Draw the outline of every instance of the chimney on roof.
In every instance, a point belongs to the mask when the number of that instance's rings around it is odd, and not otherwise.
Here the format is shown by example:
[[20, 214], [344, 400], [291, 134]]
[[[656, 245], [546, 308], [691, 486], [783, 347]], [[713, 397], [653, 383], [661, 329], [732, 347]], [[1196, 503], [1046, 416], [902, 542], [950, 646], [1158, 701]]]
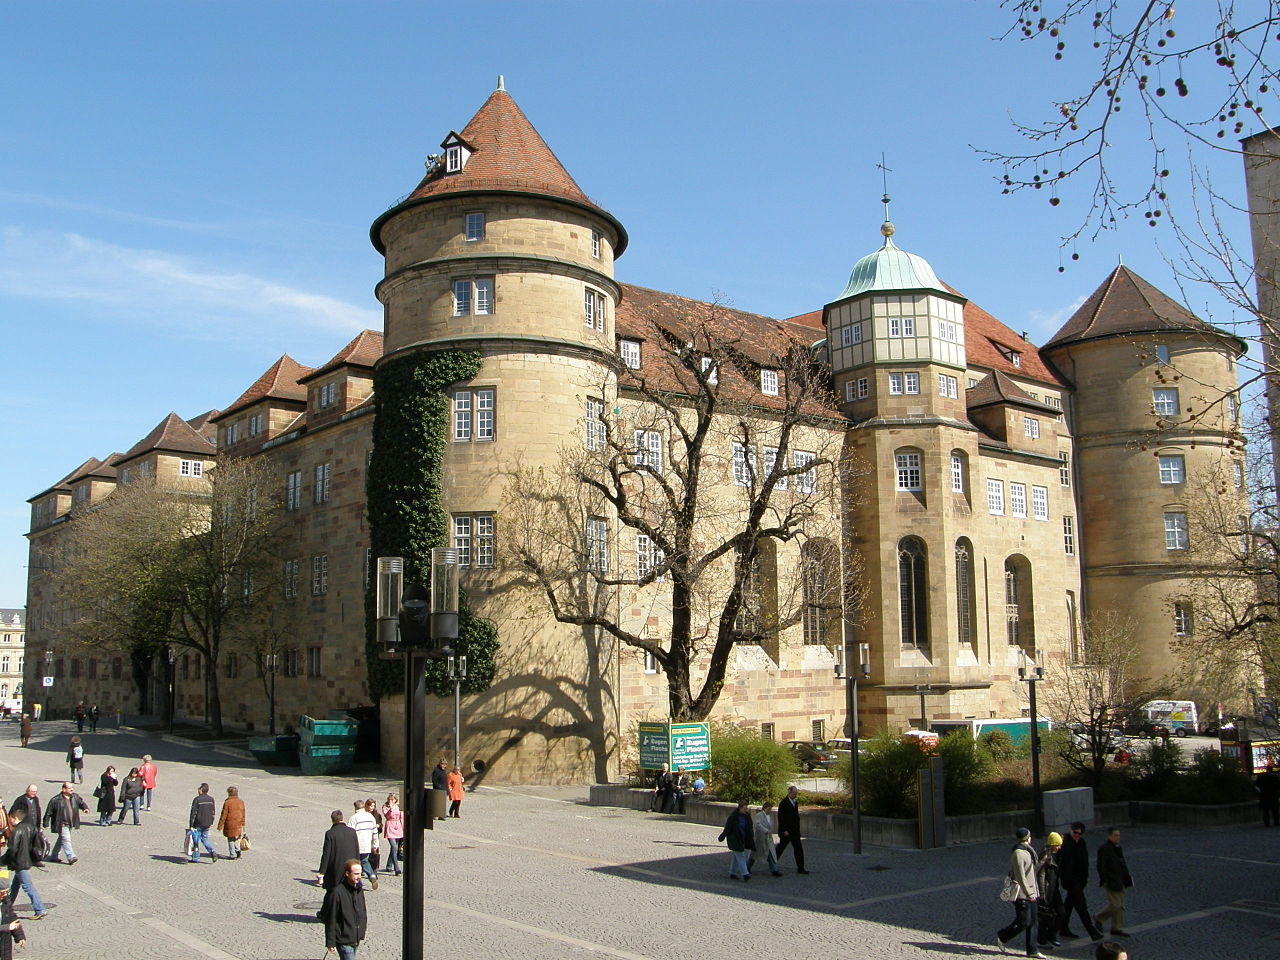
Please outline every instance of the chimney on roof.
[[1028, 332], [1024, 330], [1021, 335], [1021, 336], [1024, 341], [1024, 342], [1028, 341]]
[[497, 82], [497, 91], [505, 91], [505, 84], [503, 75], [499, 75]]

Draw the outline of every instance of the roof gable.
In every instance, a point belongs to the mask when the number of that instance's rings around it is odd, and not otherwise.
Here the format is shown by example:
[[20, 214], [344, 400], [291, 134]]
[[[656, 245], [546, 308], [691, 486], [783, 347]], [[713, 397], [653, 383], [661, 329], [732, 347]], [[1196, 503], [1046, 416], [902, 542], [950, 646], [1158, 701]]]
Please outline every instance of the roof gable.
[[966, 409], [972, 409], [1006, 403], [1050, 413], [1057, 416], [1061, 411], [1033, 397], [1005, 374], [996, 369], [974, 387], [966, 391]]
[[324, 364], [299, 378], [297, 383], [305, 384], [337, 369], [343, 366], [353, 366], [371, 370], [383, 354], [383, 336], [380, 332], [365, 329], [345, 345], [337, 354]]
[[195, 454], [199, 456], [212, 458], [216, 453], [212, 444], [175, 413], [171, 412], [145, 437], [122, 456], [118, 462], [128, 461], [149, 452], [158, 451]]
[[271, 399], [289, 402], [306, 403], [307, 391], [300, 383], [301, 379], [311, 373], [311, 368], [303, 366], [285, 353], [266, 371], [234, 402], [211, 420], [217, 422], [224, 420], [253, 404], [265, 399]]

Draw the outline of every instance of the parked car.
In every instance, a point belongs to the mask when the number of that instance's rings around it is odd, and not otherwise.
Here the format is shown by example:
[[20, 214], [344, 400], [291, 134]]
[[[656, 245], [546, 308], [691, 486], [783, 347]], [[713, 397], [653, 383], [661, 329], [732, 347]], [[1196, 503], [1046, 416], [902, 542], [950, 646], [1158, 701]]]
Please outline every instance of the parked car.
[[795, 755], [803, 771], [809, 772], [815, 769], [826, 770], [836, 758], [834, 752], [828, 749], [824, 743], [816, 741], [790, 741], [785, 744]]

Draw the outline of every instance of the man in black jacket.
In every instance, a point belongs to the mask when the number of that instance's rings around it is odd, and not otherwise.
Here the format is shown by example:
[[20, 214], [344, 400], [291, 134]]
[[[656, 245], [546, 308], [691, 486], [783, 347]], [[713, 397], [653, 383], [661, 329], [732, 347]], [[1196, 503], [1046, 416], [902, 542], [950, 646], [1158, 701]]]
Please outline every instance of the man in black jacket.
[[1107, 841], [1099, 849], [1096, 860], [1100, 884], [1107, 892], [1109, 904], [1093, 918], [1100, 929], [1108, 917], [1111, 922], [1111, 932], [1113, 936], [1129, 937], [1124, 927], [1125, 917], [1125, 892], [1133, 883], [1120, 843], [1120, 830], [1110, 826], [1107, 833]]
[[[21, 809], [25, 811], [27, 820], [35, 827], [39, 841], [39, 848], [42, 852], [46, 847], [45, 840], [41, 832], [42, 814], [41, 802], [38, 796], [38, 785], [33, 783], [28, 785], [26, 791], [14, 800], [10, 807], [10, 812], [16, 809]], [[45, 865], [41, 862], [34, 865], [42, 870]]]
[[43, 919], [47, 910], [31, 878], [31, 867], [40, 859], [34, 845], [38, 843], [37, 827], [27, 817], [25, 808], [20, 807], [10, 811], [10, 819], [13, 826], [11, 836], [3, 856], [3, 862], [15, 873], [9, 891], [10, 903], [16, 898], [16, 892], [20, 888], [26, 892], [35, 911], [34, 919]]
[[1094, 924], [1088, 909], [1085, 892], [1089, 876], [1089, 858], [1087, 844], [1084, 838], [1085, 828], [1083, 822], [1074, 822], [1064, 840], [1058, 859], [1061, 886], [1065, 893], [1060, 932], [1063, 937], [1073, 938], [1078, 935], [1069, 929], [1072, 911], [1076, 913], [1092, 940], [1096, 942], [1102, 939], [1102, 933]]
[[190, 862], [200, 863], [200, 847], [202, 843], [212, 862], [217, 863], [217, 857], [209, 838], [209, 830], [213, 825], [216, 813], [216, 803], [209, 794], [209, 784], [201, 783], [190, 807], [189, 823], [192, 839]]
[[[441, 759], [432, 771], [431, 776], [433, 796], [447, 797], [447, 782], [448, 774], [445, 760]], [[439, 800], [439, 809], [444, 810], [446, 805], [444, 800]], [[445, 820], [445, 816], [438, 816], [436, 820]]]
[[806, 874], [804, 854], [800, 831], [800, 819], [797, 800], [798, 789], [794, 784], [788, 787], [787, 795], [778, 803], [777, 818], [779, 842], [776, 847], [776, 855], [780, 864], [782, 854], [789, 843], [793, 848], [798, 874]]
[[363, 869], [359, 858], [353, 858], [346, 861], [341, 882], [327, 893], [320, 914], [325, 926], [326, 949], [330, 951], [337, 949], [339, 960], [355, 960], [359, 944], [365, 937], [367, 925], [367, 913], [361, 881]]
[[332, 827], [325, 833], [320, 864], [316, 872], [317, 881], [321, 883], [326, 892], [336, 888], [340, 883], [347, 864], [351, 859], [360, 860], [358, 837], [355, 831], [344, 823], [344, 817], [341, 810], [334, 810], [331, 814]]
[[45, 813], [43, 823], [50, 831], [59, 835], [48, 858], [54, 862], [59, 862], [59, 851], [65, 849], [68, 864], [75, 864], [77, 860], [71, 840], [71, 831], [80, 829], [80, 812], [90, 812], [87, 804], [74, 790], [74, 785], [70, 782], [64, 782], [60, 794], [51, 800]]

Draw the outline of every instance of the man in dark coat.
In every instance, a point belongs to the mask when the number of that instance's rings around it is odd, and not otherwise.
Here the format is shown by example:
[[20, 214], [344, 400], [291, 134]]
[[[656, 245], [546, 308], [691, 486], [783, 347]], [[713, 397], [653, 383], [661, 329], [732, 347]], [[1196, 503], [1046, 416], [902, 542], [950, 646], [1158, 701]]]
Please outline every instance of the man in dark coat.
[[[447, 797], [447, 788], [448, 772], [446, 766], [445, 760], [441, 759], [431, 773], [432, 789], [434, 794], [438, 796]], [[445, 805], [442, 800], [440, 803], [440, 809], [444, 809]], [[444, 820], [445, 816], [440, 816], [435, 819]]]
[[1276, 772], [1273, 764], [1268, 764], [1267, 768], [1256, 777], [1256, 786], [1259, 792], [1259, 802], [1262, 814], [1264, 826], [1280, 826], [1280, 776]]
[[200, 849], [202, 845], [209, 855], [211, 863], [217, 863], [217, 857], [209, 838], [209, 831], [213, 826], [216, 814], [216, 803], [209, 794], [209, 784], [201, 783], [190, 807], [188, 826], [191, 834], [191, 846], [190, 863], [200, 863]]
[[74, 785], [70, 782], [64, 782], [60, 794], [51, 800], [45, 813], [43, 822], [50, 832], [59, 834], [48, 859], [58, 863], [60, 851], [65, 849], [69, 864], [75, 864], [78, 859], [75, 854], [71, 839], [71, 831], [80, 829], [80, 812], [89, 812], [88, 804], [74, 791]]
[[36, 827], [27, 817], [25, 808], [10, 810], [10, 820], [13, 825], [11, 837], [3, 855], [3, 862], [14, 874], [8, 893], [10, 907], [19, 887], [26, 892], [34, 909], [34, 919], [42, 919], [47, 911], [31, 876], [31, 868], [40, 859], [35, 845], [39, 842]]
[[1128, 932], [1124, 929], [1125, 915], [1125, 892], [1133, 883], [1120, 843], [1120, 829], [1111, 826], [1107, 832], [1107, 840], [1099, 849], [1096, 862], [1100, 884], [1107, 892], [1109, 904], [1093, 918], [1100, 929], [1107, 918], [1111, 920], [1111, 932], [1112, 936], [1129, 937]]
[[38, 796], [38, 785], [33, 783], [28, 785], [26, 792], [15, 799], [10, 806], [10, 812], [17, 809], [23, 809], [29, 822], [39, 827], [42, 817], [42, 809], [40, 800]]
[[744, 800], [738, 804], [736, 809], [730, 813], [718, 838], [719, 842], [726, 842], [731, 854], [729, 878], [734, 879], [739, 877], [746, 882], [750, 879], [750, 865], [747, 850], [755, 851], [754, 832], [747, 804]]
[[787, 795], [779, 802], [777, 810], [778, 835], [779, 839], [775, 852], [780, 864], [782, 853], [790, 843], [793, 849], [798, 874], [806, 874], [804, 852], [800, 832], [800, 818], [797, 800], [798, 788], [792, 784], [788, 789]]
[[321, 860], [316, 873], [317, 880], [327, 892], [340, 885], [348, 861], [355, 859], [358, 863], [360, 859], [358, 838], [355, 831], [344, 823], [344, 817], [341, 810], [334, 810], [331, 814], [331, 826], [324, 836]]
[[367, 913], [361, 881], [363, 869], [359, 859], [353, 858], [345, 862], [341, 882], [327, 893], [319, 915], [325, 926], [326, 950], [337, 950], [340, 960], [354, 960], [360, 942], [365, 938], [367, 926]]
[[1088, 883], [1090, 867], [1088, 849], [1084, 836], [1085, 828], [1083, 822], [1074, 822], [1070, 831], [1064, 839], [1058, 858], [1060, 872], [1059, 881], [1065, 893], [1061, 921], [1061, 937], [1074, 938], [1078, 935], [1069, 929], [1072, 911], [1076, 913], [1091, 939], [1096, 942], [1102, 940], [1102, 932], [1095, 925], [1088, 909], [1085, 891]]

